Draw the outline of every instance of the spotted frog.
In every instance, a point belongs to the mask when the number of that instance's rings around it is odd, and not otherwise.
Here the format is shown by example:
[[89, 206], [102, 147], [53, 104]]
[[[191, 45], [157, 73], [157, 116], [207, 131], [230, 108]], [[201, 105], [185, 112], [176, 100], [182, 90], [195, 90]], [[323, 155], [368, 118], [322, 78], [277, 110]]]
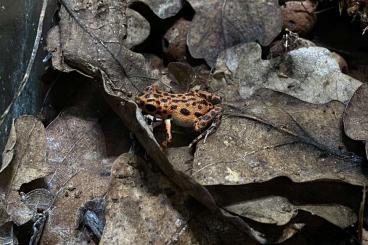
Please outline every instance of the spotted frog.
[[221, 97], [215, 95], [207, 91], [195, 90], [185, 93], [172, 93], [159, 90], [157, 86], [153, 85], [146, 88], [145, 91], [136, 97], [136, 102], [143, 112], [162, 119], [164, 120], [166, 131], [166, 140], [162, 143], [165, 147], [172, 142], [171, 125], [171, 120], [177, 125], [185, 127], [192, 127], [196, 132], [200, 132], [212, 124], [216, 128], [220, 125], [223, 108], [216, 105], [221, 103]]

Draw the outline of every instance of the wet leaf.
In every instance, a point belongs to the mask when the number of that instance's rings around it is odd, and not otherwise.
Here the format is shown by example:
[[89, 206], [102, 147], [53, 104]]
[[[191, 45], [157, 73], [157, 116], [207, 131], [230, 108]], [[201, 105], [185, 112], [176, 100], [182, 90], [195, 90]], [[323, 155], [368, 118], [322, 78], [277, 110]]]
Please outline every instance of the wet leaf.
[[[219, 71], [225, 70], [229, 75], [224, 78], [231, 84], [238, 84], [238, 87], [234, 88], [239, 96], [244, 99], [249, 98], [258, 88], [266, 88], [282, 92], [293, 96], [304, 101], [315, 103], [325, 103], [334, 100], [345, 102], [349, 100], [355, 91], [362, 83], [342, 73], [337, 62], [333, 57], [332, 53], [325, 48], [317, 47], [309, 47], [292, 50], [283, 57], [266, 60], [261, 60], [261, 47], [255, 43], [250, 43], [235, 47], [224, 52], [218, 60], [216, 66]], [[224, 95], [230, 99], [235, 96], [234, 94]]]
[[[14, 146], [15, 154], [11, 162], [0, 174], [0, 191], [5, 194], [6, 211], [12, 221], [18, 225], [26, 223], [34, 216], [36, 212], [27, 207], [19, 193], [21, 186], [34, 180], [42, 178], [52, 173], [52, 169], [47, 165], [46, 156], [46, 136], [44, 127], [40, 121], [31, 116], [24, 116], [17, 119], [14, 124], [15, 133], [8, 139], [12, 142], [16, 142]], [[14, 135], [17, 137], [14, 139]]]
[[247, 1], [231, 0], [227, 1], [213, 0], [209, 1], [193, 0], [189, 0], [189, 2], [196, 12], [192, 22], [192, 26], [188, 34], [187, 44], [191, 55], [195, 58], [204, 58], [211, 67], [214, 66], [217, 57], [221, 51], [238, 44], [253, 41], [257, 41], [262, 45], [268, 45], [280, 33], [282, 25], [282, 20], [281, 11], [277, 1], [273, 0], [257, 1], [258, 0]]
[[355, 93], [349, 102], [344, 114], [344, 129], [346, 134], [352, 139], [357, 140], [366, 141], [366, 153], [368, 157], [368, 142], [367, 144], [368, 136], [368, 99], [367, 101], [368, 95], [368, 85], [365, 83], [357, 89]]
[[180, 0], [130, 0], [129, 2], [133, 3], [136, 2], [142, 2], [148, 5], [151, 9], [159, 18], [164, 19], [171, 17], [177, 14], [182, 7], [184, 3]]

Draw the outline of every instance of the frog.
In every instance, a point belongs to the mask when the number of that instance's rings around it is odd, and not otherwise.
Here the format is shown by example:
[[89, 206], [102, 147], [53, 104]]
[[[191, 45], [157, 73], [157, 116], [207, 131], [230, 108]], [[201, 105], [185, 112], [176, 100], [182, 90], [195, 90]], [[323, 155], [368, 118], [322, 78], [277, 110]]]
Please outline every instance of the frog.
[[220, 125], [223, 109], [220, 105], [222, 101], [221, 97], [209, 92], [202, 90], [192, 90], [182, 93], [175, 93], [162, 90], [161, 91], [157, 85], [150, 85], [141, 93], [135, 97], [135, 101], [144, 114], [148, 114], [156, 118], [161, 118], [164, 122], [166, 134], [166, 138], [162, 145], [165, 148], [172, 143], [172, 134], [171, 130], [172, 126], [172, 122], [177, 125], [183, 127], [191, 127], [196, 132], [200, 133], [210, 127], [217, 129]]

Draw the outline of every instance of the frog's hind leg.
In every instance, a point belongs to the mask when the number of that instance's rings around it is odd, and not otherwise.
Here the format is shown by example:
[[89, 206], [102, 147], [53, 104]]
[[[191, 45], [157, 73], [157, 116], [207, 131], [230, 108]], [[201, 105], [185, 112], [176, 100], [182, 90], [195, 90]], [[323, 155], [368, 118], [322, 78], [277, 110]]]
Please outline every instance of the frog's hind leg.
[[205, 114], [201, 116], [195, 121], [194, 126], [194, 130], [198, 132], [200, 132], [207, 127], [212, 123], [212, 124], [214, 128], [218, 128], [220, 125], [222, 114], [223, 108], [218, 106], [215, 106], [214, 108], [209, 111]]
[[[201, 131], [205, 128], [211, 123], [211, 124], [208, 128], [192, 141], [188, 148], [190, 148], [196, 143], [202, 139], [204, 138], [204, 143], [209, 135], [215, 132], [218, 127], [219, 127], [221, 122], [222, 112], [223, 109], [220, 107], [215, 107], [211, 110], [201, 118], [201, 117], [196, 121], [194, 126], [196, 131]], [[203, 119], [208, 119], [204, 116], [208, 115], [209, 113], [211, 117], [212, 116], [210, 120], [205, 120]], [[216, 113], [211, 113], [211, 112], [215, 112]]]
[[220, 104], [222, 102], [222, 98], [221, 97], [209, 92], [200, 90], [196, 90], [194, 91], [200, 95], [200, 96], [213, 104]]

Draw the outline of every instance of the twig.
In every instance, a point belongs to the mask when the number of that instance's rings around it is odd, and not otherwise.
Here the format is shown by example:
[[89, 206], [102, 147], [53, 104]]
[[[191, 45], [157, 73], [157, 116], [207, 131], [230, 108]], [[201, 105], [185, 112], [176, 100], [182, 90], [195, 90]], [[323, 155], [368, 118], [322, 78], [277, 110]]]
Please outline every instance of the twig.
[[26, 71], [20, 84], [15, 94], [10, 103], [3, 113], [0, 118], [0, 128], [4, 122], [6, 117], [15, 103], [17, 99], [22, 93], [24, 89], [28, 82], [29, 78], [35, 59], [38, 50], [41, 37], [43, 24], [46, 10], [48, 1], [47, 0], [43, 0], [43, 4], [42, 7], [38, 24], [37, 31], [30, 59], [29, 59]]

